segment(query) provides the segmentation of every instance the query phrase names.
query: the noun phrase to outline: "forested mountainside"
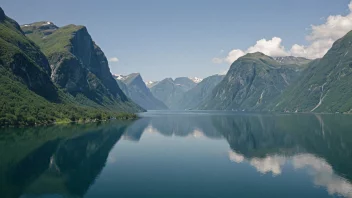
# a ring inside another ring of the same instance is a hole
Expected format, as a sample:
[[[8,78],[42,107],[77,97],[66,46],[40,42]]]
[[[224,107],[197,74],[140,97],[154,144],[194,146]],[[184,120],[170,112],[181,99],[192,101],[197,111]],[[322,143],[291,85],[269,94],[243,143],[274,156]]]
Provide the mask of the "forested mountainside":
[[[50,80],[53,73],[48,60],[45,55],[35,43],[25,36],[18,23],[5,15],[4,11],[0,7],[0,104],[0,126],[17,125],[30,125],[47,124],[64,121],[64,122],[81,120],[104,119],[121,116],[125,117],[130,115],[121,115],[122,111],[113,111],[103,108],[91,107],[85,103],[81,103],[74,97],[63,90]],[[131,107],[130,110],[135,112],[141,108],[129,101]]]

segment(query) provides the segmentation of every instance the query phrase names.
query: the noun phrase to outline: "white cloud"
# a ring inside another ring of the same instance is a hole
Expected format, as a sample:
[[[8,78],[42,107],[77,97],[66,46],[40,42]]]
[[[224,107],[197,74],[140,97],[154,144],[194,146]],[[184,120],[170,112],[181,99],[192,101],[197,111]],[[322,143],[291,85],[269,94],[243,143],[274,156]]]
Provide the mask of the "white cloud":
[[[320,25],[311,25],[311,32],[306,38],[310,43],[310,45],[306,46],[296,44],[291,48],[290,53],[295,56],[300,56],[309,58],[313,59],[320,58],[325,55],[335,41],[342,37],[350,31],[352,30],[352,2],[348,5],[350,13],[345,16],[339,15],[332,15],[327,18],[325,23]]]
[[[277,37],[274,37],[270,40],[262,39],[257,41],[255,45],[250,47],[245,51],[243,51],[239,49],[235,49],[229,52],[227,56],[224,60],[230,64],[242,56],[243,56],[248,53],[262,52],[263,53],[269,56],[275,56],[273,57],[280,56],[285,56],[290,55],[285,50],[284,46],[281,45],[282,41],[282,39]]]
[[[231,64],[233,62],[242,56],[246,55],[244,54],[246,53],[241,50],[237,49],[230,51],[228,55],[225,59],[225,61]]]
[[[239,154],[234,151],[230,150],[228,153],[229,155],[229,159],[234,162],[239,163],[243,162],[245,158],[244,157],[243,155]]]
[[[268,156],[262,159],[260,158],[255,158],[251,159],[250,164],[257,169],[257,171],[263,174],[265,174],[271,172],[274,176],[279,175],[281,174],[282,170],[281,166],[282,167],[285,163],[286,161],[285,157],[277,156]]]
[[[118,62],[120,60],[116,57],[113,57],[109,59],[109,62]]]
[[[307,153],[303,154],[299,154],[289,157],[279,155],[267,156],[263,158],[252,158],[246,159],[243,155],[239,154],[234,151],[229,151],[229,159],[236,163],[249,162],[249,164],[256,168],[257,171],[263,174],[273,173],[271,175],[276,176],[282,174],[283,167],[286,163],[290,163],[295,170],[301,169],[305,169],[306,173],[310,175],[315,185],[325,187],[330,195],[339,195],[345,197],[352,198],[352,185],[349,181],[335,173],[331,165],[327,161],[312,154]]]
[[[215,58],[212,60],[216,60],[216,63],[221,63],[225,61],[231,64],[240,57],[248,53],[261,52],[269,56],[285,56],[290,55],[300,57],[304,57],[314,59],[323,57],[326,53],[332,46],[334,42],[352,30],[352,0],[349,5],[349,12],[346,16],[338,15],[332,15],[324,19],[325,23],[318,25],[313,25],[307,30],[310,30],[310,34],[306,36],[306,40],[310,43],[307,46],[296,44],[293,45],[290,50],[285,50],[284,46],[282,46],[282,39],[278,37],[274,37],[270,40],[262,39],[257,41],[255,45],[248,48],[247,50],[235,49],[229,52],[227,56],[223,58]]]
[[[285,50],[284,46],[281,45],[282,41],[282,39],[277,37],[274,37],[270,40],[262,39],[258,41],[257,41],[256,45],[255,45],[251,47],[247,50],[247,53],[261,52],[269,56],[277,57],[278,56],[287,56],[288,54]]]

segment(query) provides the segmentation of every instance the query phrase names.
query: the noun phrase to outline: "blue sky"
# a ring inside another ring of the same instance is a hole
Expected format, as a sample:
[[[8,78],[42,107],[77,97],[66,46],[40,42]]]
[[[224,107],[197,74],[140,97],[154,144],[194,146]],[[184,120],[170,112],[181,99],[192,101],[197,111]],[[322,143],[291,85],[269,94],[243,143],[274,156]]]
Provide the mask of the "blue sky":
[[[310,25],[319,25],[328,23],[327,17],[337,15],[348,16],[351,12],[348,6],[351,0],[297,0],[293,1],[275,0],[161,0],[88,1],[70,0],[51,1],[45,0],[2,0],[1,5],[6,14],[21,24],[29,23],[37,21],[51,21],[59,26],[70,24],[85,25],[96,43],[102,48],[108,59],[116,57],[119,61],[110,63],[111,73],[124,74],[135,72],[140,72],[145,80],[160,80],[166,77],[191,76],[204,77],[218,73],[227,71],[231,62],[237,58],[237,54],[231,57],[229,53],[235,49],[241,49],[241,54],[252,51],[248,48],[255,45],[258,40],[267,39],[262,43],[266,49],[269,40],[275,37],[280,38],[280,46],[285,48],[281,53],[304,55],[299,52],[290,52],[291,47],[295,44],[308,46],[316,40],[306,38],[310,35],[315,35]],[[329,31],[325,26],[323,30],[319,29],[320,37],[323,31]],[[270,49],[268,55],[278,54]],[[352,28],[347,25],[343,24],[345,29]],[[333,34],[328,37],[336,40]],[[312,55],[305,55],[312,58]],[[313,50],[311,54],[316,54]]]

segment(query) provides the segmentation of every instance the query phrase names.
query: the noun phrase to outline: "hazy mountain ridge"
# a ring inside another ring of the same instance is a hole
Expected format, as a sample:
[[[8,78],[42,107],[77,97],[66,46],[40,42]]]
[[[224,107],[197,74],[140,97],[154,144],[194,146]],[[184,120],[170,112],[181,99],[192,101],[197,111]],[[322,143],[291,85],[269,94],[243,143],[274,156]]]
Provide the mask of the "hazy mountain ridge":
[[[178,103],[178,108],[182,110],[187,109],[194,109],[200,104],[211,94],[213,90],[221,81],[224,77],[224,75],[215,75],[205,78],[201,81],[193,88],[186,92]]]
[[[140,74],[138,73],[132,73],[132,74],[125,76],[119,75],[115,76],[115,78],[119,85],[126,95],[132,99],[132,101],[133,101],[145,109],[150,110],[163,110],[168,109],[166,105],[162,102],[154,97],[150,90],[149,89],[144,82]]]
[[[190,78],[186,77],[179,77],[174,80],[171,78],[167,78],[159,82],[155,85],[150,88],[151,91],[154,96],[168,106],[169,109],[178,109],[178,103],[186,92],[191,89],[195,87],[197,85]]]

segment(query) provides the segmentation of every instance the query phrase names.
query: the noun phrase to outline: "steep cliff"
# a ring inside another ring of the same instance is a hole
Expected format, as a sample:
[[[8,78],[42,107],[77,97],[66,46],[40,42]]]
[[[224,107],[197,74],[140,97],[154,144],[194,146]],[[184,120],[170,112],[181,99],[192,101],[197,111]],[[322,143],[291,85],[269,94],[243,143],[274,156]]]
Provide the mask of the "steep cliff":
[[[51,78],[54,83],[78,99],[80,103],[91,106],[101,106],[105,108],[113,110],[138,111],[143,110],[129,100],[119,87],[116,81],[111,75],[107,60],[102,50],[94,43],[85,26],[69,25],[59,28],[50,22],[35,22],[37,23],[27,24],[22,26],[24,33],[36,43],[46,55],[50,63],[51,69]]]

